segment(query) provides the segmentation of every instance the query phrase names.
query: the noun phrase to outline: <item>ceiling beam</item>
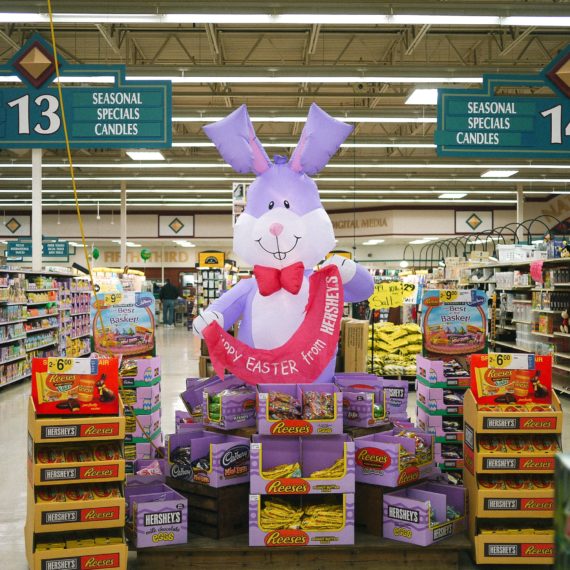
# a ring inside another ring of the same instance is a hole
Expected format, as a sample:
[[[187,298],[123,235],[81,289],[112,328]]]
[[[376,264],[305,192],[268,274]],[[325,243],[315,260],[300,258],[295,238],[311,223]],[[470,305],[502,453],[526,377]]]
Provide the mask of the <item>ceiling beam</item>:
[[[121,51],[117,42],[113,34],[113,32],[110,26],[103,24],[95,24],[95,26],[105,41],[115,54],[122,58]]]
[[[415,28],[416,27],[412,26],[411,31],[413,38],[411,42],[408,45],[404,53],[408,56],[412,54],[416,48],[428,32],[431,26],[428,24],[424,24],[426,25],[421,26],[419,30],[414,34]]]
[[[4,40],[7,43],[15,50],[19,50],[21,46],[12,38],[10,33],[7,30],[8,28],[6,27],[6,31],[1,29],[0,30],[0,38]]]
[[[499,57],[503,57],[511,53],[512,50],[518,46],[531,34],[536,30],[536,26],[530,26],[517,34],[513,29],[513,34],[516,34],[512,42],[501,50],[499,53]]]

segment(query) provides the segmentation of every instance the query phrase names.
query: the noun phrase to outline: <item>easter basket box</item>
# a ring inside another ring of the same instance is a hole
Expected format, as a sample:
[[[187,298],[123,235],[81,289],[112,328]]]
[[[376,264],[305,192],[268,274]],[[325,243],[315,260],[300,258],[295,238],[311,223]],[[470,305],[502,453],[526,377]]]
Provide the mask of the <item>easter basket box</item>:
[[[251,447],[251,469],[250,490],[252,494],[267,494],[271,495],[288,494],[354,493],[355,487],[354,460],[354,444],[347,435],[322,436],[314,436],[310,438],[277,438],[272,436],[254,435]]]
[[[256,403],[258,433],[262,435],[273,435],[297,437],[302,436],[343,434],[343,409],[342,394],[337,386],[331,383],[323,384],[312,384],[259,384]]]

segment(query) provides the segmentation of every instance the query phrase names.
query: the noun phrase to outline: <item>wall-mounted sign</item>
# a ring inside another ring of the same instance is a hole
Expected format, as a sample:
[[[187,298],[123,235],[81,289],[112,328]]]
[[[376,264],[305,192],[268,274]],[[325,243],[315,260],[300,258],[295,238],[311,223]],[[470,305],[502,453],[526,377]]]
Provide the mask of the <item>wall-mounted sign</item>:
[[[566,158],[570,155],[570,51],[569,45],[538,75],[485,75],[482,88],[474,89],[438,89],[438,125],[435,137],[438,156],[465,156],[540,158]],[[547,95],[531,96],[518,96],[496,93],[501,88],[506,88],[512,92],[517,88],[529,87],[549,91]]]
[[[455,233],[463,234],[464,233],[476,233],[493,229],[493,211],[458,210],[455,210]]]
[[[0,224],[0,237],[29,237],[31,229],[31,215],[15,215],[13,216],[5,216],[2,224]]]
[[[225,263],[225,255],[223,252],[211,251],[204,252],[199,252],[199,261],[198,265],[202,268],[223,268]]]
[[[166,148],[171,146],[172,138],[171,111],[172,107],[171,82],[163,80],[157,81],[126,81],[124,66],[80,65],[69,64],[60,55],[58,59],[61,77],[78,77],[77,82],[66,82],[62,90],[71,147],[79,148]],[[52,82],[55,75],[55,60],[51,45],[38,34],[34,34],[7,64],[0,67],[0,77],[18,75],[25,86],[0,89],[0,148],[65,148],[60,102],[57,88]],[[85,83],[94,82],[93,77],[102,82],[94,86],[80,86],[81,78],[85,78]]]
[[[42,258],[57,258],[57,259],[69,257],[69,243],[66,241],[49,241],[42,244]],[[19,258],[23,259],[32,257],[32,241],[17,240],[19,241],[9,241],[6,248],[6,257],[11,258]]]
[[[158,215],[158,222],[159,228],[158,233],[159,237],[185,238],[190,237],[194,237],[194,228],[195,224],[194,219],[194,215]]]

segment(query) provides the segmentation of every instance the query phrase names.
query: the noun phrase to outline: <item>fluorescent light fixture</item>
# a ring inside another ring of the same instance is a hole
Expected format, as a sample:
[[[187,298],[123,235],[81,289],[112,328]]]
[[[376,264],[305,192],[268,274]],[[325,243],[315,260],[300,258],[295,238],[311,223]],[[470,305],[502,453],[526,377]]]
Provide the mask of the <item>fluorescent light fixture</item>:
[[[163,154],[159,151],[127,151],[126,153],[132,160],[139,161],[161,161],[165,160]]]
[[[532,240],[532,244],[535,245],[539,245],[544,243],[544,239],[539,239],[537,240]]]
[[[181,240],[173,240],[174,243],[182,247],[189,247],[187,248],[197,247],[192,242],[185,240],[179,239]]]
[[[417,239],[409,242],[409,244],[414,244],[412,245],[421,244],[425,244],[430,242],[432,240],[426,239]]]
[[[362,242],[362,245],[368,246],[373,245],[377,245],[383,243],[384,243],[385,240],[381,239],[371,239],[364,242]]]
[[[411,105],[437,105],[438,97],[438,90],[433,88],[416,88],[410,95],[406,100],[404,104]]]
[[[518,170],[489,170],[481,174],[481,178],[508,178],[518,173]]]
[[[405,260],[402,260],[400,263],[400,267],[402,268],[406,268],[409,267],[409,262]]]
[[[74,247],[83,247],[83,244],[77,242],[71,241],[69,241],[68,244]]]
[[[430,143],[399,143],[395,141],[388,143],[343,143],[340,148],[436,148],[436,144]],[[173,142],[171,147],[182,148],[207,148],[216,146],[213,143],[204,141],[191,141],[187,142]],[[293,148],[297,146],[298,142],[262,142],[264,148]]]
[[[291,24],[360,25],[418,25],[427,24],[436,26],[440,25],[451,26],[529,26],[566,27],[570,26],[570,18],[557,16],[515,16],[503,17],[495,15],[431,14],[389,14],[367,13],[358,14],[336,13],[332,14],[322,13],[273,13],[269,12],[257,13],[237,14],[226,12],[217,13],[62,13],[53,13],[54,23],[69,23],[73,24],[90,23],[125,24],[268,24],[276,25]],[[44,12],[1,12],[0,23],[49,23],[49,16]]]
[[[447,193],[443,193],[439,195],[439,199],[459,199],[463,198],[468,195],[467,193],[453,192],[449,192]]]

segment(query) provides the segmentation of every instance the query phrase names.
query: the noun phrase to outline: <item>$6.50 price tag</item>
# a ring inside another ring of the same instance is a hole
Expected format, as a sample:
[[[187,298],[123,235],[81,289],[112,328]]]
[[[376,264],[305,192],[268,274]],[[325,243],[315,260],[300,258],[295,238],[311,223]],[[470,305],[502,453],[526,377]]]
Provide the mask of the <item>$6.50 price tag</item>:
[[[88,375],[97,374],[98,367],[98,363],[97,359],[85,358],[62,358],[50,357],[48,360],[48,372],[51,374],[81,374]]]
[[[521,354],[499,353],[489,353],[488,360],[489,368],[511,369],[522,370],[531,370],[535,368],[535,358],[533,354]]]

